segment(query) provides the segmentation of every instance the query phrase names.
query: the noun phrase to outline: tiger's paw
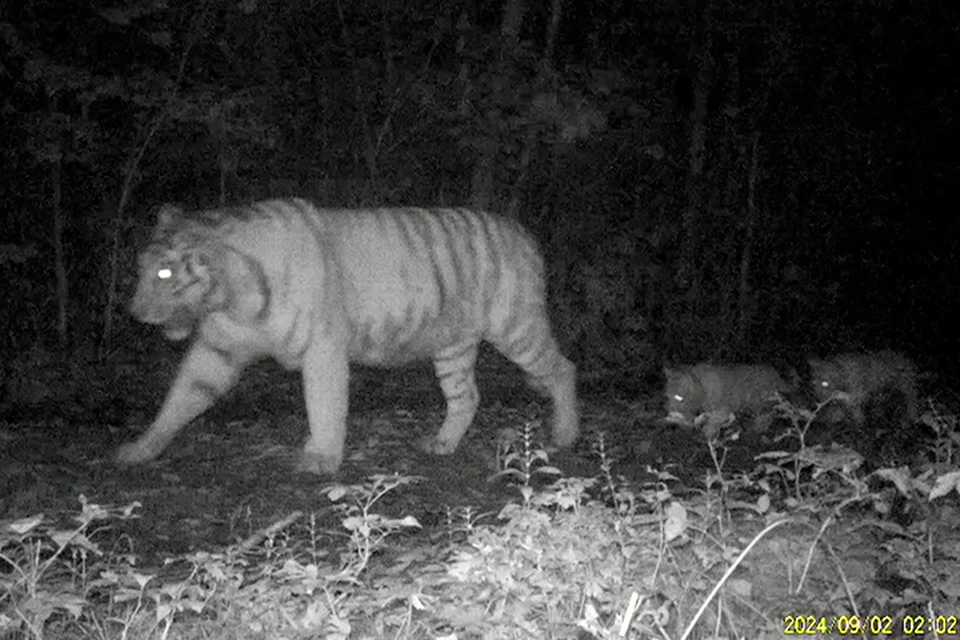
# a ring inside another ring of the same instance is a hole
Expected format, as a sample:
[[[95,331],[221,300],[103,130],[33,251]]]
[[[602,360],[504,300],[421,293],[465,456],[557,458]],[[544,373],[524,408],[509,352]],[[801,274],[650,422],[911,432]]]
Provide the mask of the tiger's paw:
[[[459,442],[450,442],[442,438],[438,435],[432,435],[421,438],[419,445],[420,450],[433,455],[450,455],[455,451]]]
[[[114,455],[114,462],[119,465],[125,466],[138,464],[152,460],[157,456],[157,452],[153,451],[150,447],[146,446],[139,441],[133,441],[122,445],[118,447]]]
[[[553,445],[558,449],[565,449],[570,447],[576,443],[579,438],[580,433],[578,428],[575,427],[569,428],[555,430],[553,434]]]
[[[333,455],[325,455],[320,452],[314,451],[303,451],[300,461],[295,469],[299,473],[307,473],[320,476],[331,476],[337,473],[342,462],[342,457]]]

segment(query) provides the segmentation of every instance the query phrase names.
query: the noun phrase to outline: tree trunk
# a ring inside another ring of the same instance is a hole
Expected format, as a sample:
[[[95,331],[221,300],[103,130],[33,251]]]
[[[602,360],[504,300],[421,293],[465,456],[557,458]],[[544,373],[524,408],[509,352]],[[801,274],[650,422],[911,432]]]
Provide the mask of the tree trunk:
[[[62,155],[59,155],[53,162],[51,169],[53,222],[53,234],[52,241],[55,258],[54,265],[56,285],[57,325],[57,333],[59,346],[62,350],[68,346],[68,318],[67,314],[69,293],[63,241],[64,219],[62,204]]]
[[[745,353],[752,350],[752,338],[750,330],[755,316],[756,305],[750,281],[751,277],[758,212],[756,206],[755,195],[759,162],[759,131],[754,131],[751,137],[750,154],[750,159],[748,171],[748,183],[745,226],[739,271],[738,304],[738,323],[737,332],[740,343],[740,350]]]
[[[698,258],[701,252],[698,227],[705,212],[705,207],[703,175],[706,155],[707,117],[707,108],[713,74],[711,58],[709,52],[710,42],[700,46],[694,45],[689,59],[697,64],[697,72],[692,80],[693,103],[689,118],[688,174],[685,187],[686,206],[682,215],[683,232],[680,267],[678,275],[690,301],[689,309],[696,315],[700,312],[701,301],[702,275]]]

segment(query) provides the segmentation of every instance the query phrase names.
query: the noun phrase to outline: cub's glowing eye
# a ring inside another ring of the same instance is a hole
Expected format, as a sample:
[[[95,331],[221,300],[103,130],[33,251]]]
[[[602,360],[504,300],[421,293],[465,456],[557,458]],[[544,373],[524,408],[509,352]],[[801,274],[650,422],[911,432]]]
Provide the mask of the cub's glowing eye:
[[[830,387],[830,383],[827,381],[821,381],[820,384],[823,388],[828,388]]]
[[[173,274],[170,268],[163,268],[158,270],[157,275],[158,279],[165,280],[171,278]]]

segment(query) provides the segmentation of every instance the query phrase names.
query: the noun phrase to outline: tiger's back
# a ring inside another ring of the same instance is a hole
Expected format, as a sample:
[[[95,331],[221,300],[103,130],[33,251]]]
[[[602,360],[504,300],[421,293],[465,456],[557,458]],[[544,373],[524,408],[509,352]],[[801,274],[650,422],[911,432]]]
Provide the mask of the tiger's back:
[[[485,339],[499,347],[512,341],[530,328],[523,321],[546,314],[544,264],[533,238],[518,223],[486,213],[462,209],[406,209],[347,211],[322,211],[324,232],[335,239],[333,245],[344,288],[345,310],[351,331],[350,359],[364,364],[389,366],[430,357],[461,344]]]
[[[759,411],[769,404],[775,392],[785,394],[793,391],[793,386],[787,383],[775,368],[769,365],[749,364],[717,365],[705,362],[690,366],[664,369],[666,380],[665,393],[668,416],[673,416],[674,421],[690,424],[699,414],[722,410],[727,410],[737,413]]]
[[[479,398],[473,373],[479,342],[485,339],[524,370],[535,387],[552,397],[554,409],[554,440],[560,447],[572,443],[579,433],[574,366],[559,351],[548,320],[543,260],[532,237],[516,222],[487,213],[460,209],[389,209],[347,210],[317,209],[305,200],[262,201],[247,206],[186,214],[174,208],[162,210],[153,242],[141,256],[141,279],[130,310],[140,321],[162,326],[170,339],[196,338],[157,418],[142,438],[119,449],[120,462],[142,462],[158,455],[177,431],[232,387],[245,365],[260,357],[273,357],[286,367],[302,370],[311,435],[304,449],[303,470],[334,473],[343,458],[349,362],[389,366],[430,358],[447,402],[447,415],[439,432],[423,444],[430,453],[451,454],[474,418]]]
[[[888,350],[864,353],[842,353],[827,359],[810,359],[811,391],[819,403],[833,399],[839,401],[848,409],[848,415],[855,423],[863,424],[872,405],[887,402],[890,395],[895,394],[894,403],[899,405],[901,415],[896,419],[913,422],[917,419],[917,371],[912,361],[904,354]]]

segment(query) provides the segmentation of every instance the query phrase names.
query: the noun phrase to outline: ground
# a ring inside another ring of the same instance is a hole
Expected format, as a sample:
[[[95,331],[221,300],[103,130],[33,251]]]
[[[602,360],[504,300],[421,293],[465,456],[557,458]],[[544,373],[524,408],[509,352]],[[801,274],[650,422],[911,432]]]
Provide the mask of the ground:
[[[421,481],[396,488],[377,503],[375,511],[388,518],[413,516],[422,526],[390,537],[391,550],[417,549],[432,554],[436,537],[449,533],[449,510],[467,506],[491,523],[506,502],[518,502],[518,488],[503,477],[491,479],[498,469],[498,438],[545,417],[545,402],[525,387],[518,370],[489,353],[481,359],[477,375],[482,397],[478,418],[455,455],[439,458],[417,450],[418,438],[439,428],[445,406],[429,365],[389,371],[356,368],[352,373],[347,455],[340,475],[334,480],[294,473],[295,463],[307,430],[299,376],[266,363],[249,371],[233,393],[182,432],[158,460],[135,468],[119,468],[110,461],[116,446],[136,436],[154,415],[177,368],[177,353],[147,361],[95,366],[38,359],[39,367],[16,366],[16,384],[7,383],[0,429],[0,522],[40,514],[60,523],[78,512],[80,495],[99,505],[141,503],[139,519],[110,521],[110,530],[95,532],[99,546],[113,553],[134,551],[139,567],[158,568],[164,559],[256,539],[260,555],[270,556],[270,543],[251,535],[300,511],[304,515],[284,531],[300,553],[335,554],[347,532],[324,490],[334,482],[359,483],[376,473],[421,476]],[[659,573],[661,594],[680,584],[698,584],[693,593],[703,596],[711,584],[692,579],[706,571],[716,579],[747,542],[773,521],[783,526],[744,560],[737,589],[753,611],[820,612],[837,610],[838,580],[854,585],[861,610],[881,610],[898,621],[916,605],[916,575],[933,576],[925,597],[952,600],[955,563],[927,550],[931,539],[942,553],[952,549],[956,499],[938,500],[943,509],[932,512],[926,498],[931,482],[902,469],[882,477],[858,471],[848,449],[811,447],[798,454],[783,453],[756,464],[753,456],[764,448],[782,448],[766,434],[744,434],[713,461],[701,435],[662,422],[661,392],[654,383],[624,375],[607,378],[581,375],[583,438],[573,450],[553,454],[549,461],[569,477],[600,477],[599,433],[612,466],[609,485],[602,475],[590,516],[549,509],[551,539],[530,548],[530,534],[507,524],[482,534],[488,541],[499,535],[512,542],[495,551],[508,565],[526,552],[561,549],[612,562],[634,578],[647,575],[647,568],[620,566],[620,556],[675,569]],[[791,576],[808,575],[809,549],[820,550],[825,541],[834,552],[819,554],[817,580],[806,580],[805,600],[787,605],[784,598],[794,590]],[[419,584],[425,573],[377,550],[384,576],[403,566],[390,584]],[[638,507],[627,521],[608,506],[610,485],[629,487]],[[613,593],[624,586],[606,565],[595,565],[595,578]],[[593,529],[607,517],[621,526],[616,537],[603,541]],[[697,604],[677,599],[678,620],[688,620]],[[583,570],[565,558],[551,568],[570,571],[561,583]],[[651,484],[655,470],[669,471],[680,479]],[[514,574],[490,574],[516,583],[531,568],[524,565]],[[496,594],[498,587],[482,581],[471,594]],[[682,536],[669,539],[671,562],[663,564],[664,541],[671,531]],[[940,568],[920,570],[930,555]],[[172,571],[191,568],[183,561],[163,568]],[[550,441],[548,430],[539,430],[539,441]],[[624,604],[614,599],[611,612]],[[832,570],[842,560],[843,573]],[[621,554],[604,554],[616,546]],[[665,523],[656,514],[670,513]]]
[[[314,511],[327,504],[317,491],[329,481],[294,473],[296,457],[307,430],[299,376],[266,362],[247,371],[237,389],[183,431],[157,461],[129,469],[115,467],[110,456],[117,445],[135,437],[157,410],[176,368],[177,353],[142,363],[58,367],[47,359],[37,371],[20,374],[30,381],[29,393],[19,390],[9,397],[0,420],[0,518],[16,518],[38,513],[75,512],[80,493],[101,504],[143,503],[142,518],[124,525],[140,554],[163,555],[224,546],[294,510]],[[340,482],[357,482],[374,473],[397,473],[424,476],[414,489],[394,493],[382,506],[389,512],[415,515],[425,526],[441,522],[448,507],[471,505],[477,512],[495,511],[517,492],[504,481],[487,481],[496,470],[497,440],[505,429],[518,430],[528,421],[546,418],[547,402],[526,387],[519,371],[492,353],[480,359],[478,379],[482,397],[479,416],[456,453],[448,457],[430,456],[416,449],[417,438],[438,428],[443,416],[443,400],[428,364],[398,370],[352,369],[348,445]],[[584,441],[574,451],[558,453],[550,460],[568,475],[594,476],[599,465],[589,443],[599,430],[606,430],[609,449],[619,458],[619,474],[642,473],[644,464],[655,462],[659,454],[649,438],[656,433],[644,425],[658,412],[658,390],[647,389],[643,399],[621,397],[607,384],[593,380],[583,398]],[[667,429],[664,450],[695,454],[696,448],[687,435]],[[539,435],[547,443],[550,435],[544,426]]]

